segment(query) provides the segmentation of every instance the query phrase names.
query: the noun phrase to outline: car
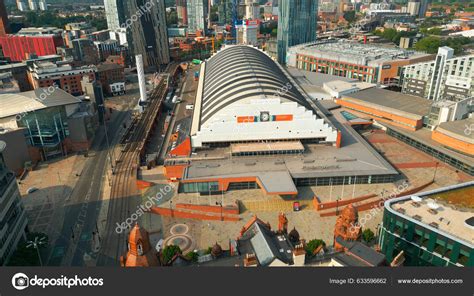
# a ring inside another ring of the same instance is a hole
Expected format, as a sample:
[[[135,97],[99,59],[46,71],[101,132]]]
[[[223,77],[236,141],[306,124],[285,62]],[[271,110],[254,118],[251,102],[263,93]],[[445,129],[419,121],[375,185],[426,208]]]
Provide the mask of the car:
[[[37,187],[31,187],[27,189],[27,194],[30,194],[39,190]]]
[[[190,104],[191,105],[186,105],[186,110],[193,110],[194,109],[194,105]]]

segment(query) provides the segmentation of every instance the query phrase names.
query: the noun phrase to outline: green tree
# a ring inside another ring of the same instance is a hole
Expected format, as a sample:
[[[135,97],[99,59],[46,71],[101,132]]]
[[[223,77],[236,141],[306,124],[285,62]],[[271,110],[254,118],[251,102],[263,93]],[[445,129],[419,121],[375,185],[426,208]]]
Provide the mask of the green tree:
[[[443,44],[440,38],[432,36],[428,36],[420,40],[416,43],[414,48],[418,51],[424,51],[430,54],[434,54],[437,53],[439,47],[443,46]]]
[[[197,262],[199,257],[198,253],[193,251],[186,254],[186,258],[193,262]]]
[[[305,248],[307,255],[311,257],[316,249],[320,246],[322,245],[324,247],[326,246],[325,242],[323,240],[319,239],[313,239],[307,243]]]
[[[367,228],[362,233],[362,238],[366,243],[370,243],[375,237],[375,235],[373,231],[371,229]]]
[[[164,248],[162,252],[162,258],[163,262],[165,265],[169,263],[173,258],[176,254],[182,254],[182,252],[179,246],[173,245],[169,245]]]
[[[354,10],[352,11],[348,11],[344,13],[343,18],[350,23],[354,22],[356,18],[356,14]]]

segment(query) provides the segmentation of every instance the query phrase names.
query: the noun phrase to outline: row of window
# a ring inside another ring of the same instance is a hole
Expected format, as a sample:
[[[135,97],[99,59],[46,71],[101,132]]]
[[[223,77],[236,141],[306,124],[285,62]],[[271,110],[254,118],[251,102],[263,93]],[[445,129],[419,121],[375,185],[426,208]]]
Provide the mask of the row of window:
[[[452,264],[460,264],[468,267],[470,258],[473,254],[473,250],[457,241],[448,238],[439,233],[432,231],[413,222],[409,221],[391,213],[387,210],[385,210],[383,222],[383,229],[385,236],[394,236],[394,243],[391,244],[389,237],[385,237],[383,242],[382,249],[387,252],[388,258],[392,258],[397,255],[399,251],[404,250],[409,265],[419,265],[420,261],[432,265],[446,265],[448,261]],[[421,255],[420,257],[420,251],[427,251]]]
[[[470,175],[474,175],[474,167],[470,166],[467,164],[445,154],[433,148],[423,144],[413,139],[395,131],[389,128],[387,130],[387,134],[400,140],[434,157],[435,157],[443,162],[448,164]]]

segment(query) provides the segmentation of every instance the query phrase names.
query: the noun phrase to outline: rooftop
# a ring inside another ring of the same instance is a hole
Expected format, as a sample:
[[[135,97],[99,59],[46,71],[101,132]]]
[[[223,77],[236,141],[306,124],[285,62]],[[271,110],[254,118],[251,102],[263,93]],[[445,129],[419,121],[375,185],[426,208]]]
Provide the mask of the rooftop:
[[[430,109],[432,102],[426,99],[415,96],[409,95],[387,90],[376,88],[372,88],[342,96],[343,100],[358,101],[358,103],[362,103],[368,106],[368,107],[389,109],[389,112],[396,114],[400,114],[404,116],[414,117],[418,119],[429,114]]]
[[[436,232],[440,232],[445,236],[461,242],[470,248],[474,248],[474,227],[470,226],[467,221],[474,216],[474,210],[472,198],[474,195],[474,181],[442,188],[418,194],[415,196],[406,196],[390,200],[385,202],[385,208],[399,216],[408,219],[417,224]]]
[[[299,45],[289,48],[289,52],[305,55],[356,64],[371,66],[376,66],[384,63],[385,62],[396,60],[403,60],[411,58],[424,56],[427,54],[421,54],[414,51],[403,50],[395,46],[389,47],[379,45],[361,44],[359,43],[341,39],[342,40],[327,40]]]
[[[26,92],[11,94],[0,94],[0,118],[4,118],[24,113],[43,109],[51,107],[80,103],[81,101],[63,90],[58,88],[52,92],[48,92],[46,88],[42,88],[35,90]]]
[[[228,177],[255,176],[263,179],[266,175],[277,174],[288,172],[292,178],[327,177],[350,176],[385,175],[398,175],[397,171],[382,157],[355,131],[348,125],[348,121],[341,113],[341,108],[330,111],[325,111],[323,105],[318,105],[320,109],[330,115],[328,119],[342,134],[341,148],[337,149],[332,146],[307,144],[304,154],[249,156],[229,157],[230,153],[229,148],[222,148],[198,152],[191,157],[192,162],[185,172],[184,179],[189,180],[196,180],[215,177]]]
[[[474,131],[468,134],[466,131],[472,129],[471,127],[474,127],[474,118],[467,118],[467,119],[448,122],[441,123],[436,129],[437,131],[445,134],[452,137],[460,140],[464,142],[474,144]],[[474,150],[471,154],[474,155]]]
[[[399,133],[417,141],[431,148],[433,148],[455,159],[472,167],[474,166],[474,157],[461,153],[455,151],[447,148],[438,142],[433,140],[432,139],[432,131],[426,128],[422,128],[416,131],[411,131],[384,123],[380,124],[387,126],[391,129]]]

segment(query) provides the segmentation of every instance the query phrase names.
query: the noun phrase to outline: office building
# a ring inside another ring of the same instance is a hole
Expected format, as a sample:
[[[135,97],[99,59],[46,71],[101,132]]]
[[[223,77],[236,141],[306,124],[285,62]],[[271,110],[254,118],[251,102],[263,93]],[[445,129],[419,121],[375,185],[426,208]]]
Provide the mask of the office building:
[[[128,44],[131,56],[142,54],[145,68],[153,67],[157,68],[170,62],[170,58],[168,38],[166,23],[166,14],[164,1],[148,2],[144,0],[128,0],[125,6],[127,13],[127,20],[125,26],[127,33]]]
[[[474,55],[467,55],[458,57],[454,57],[454,49],[447,47],[440,47],[435,60],[428,62],[418,63],[403,67],[402,74],[402,91],[411,94],[423,97],[433,101],[446,100],[457,101],[474,96]]]
[[[4,0],[0,0],[0,36],[5,36],[10,31],[9,27],[8,14],[5,5]]]
[[[259,4],[257,0],[245,0],[245,10],[246,8],[245,18],[248,19],[256,20],[259,19],[260,15],[260,9]]]
[[[188,20],[187,5],[186,0],[176,0],[176,7],[178,19],[178,25],[183,26],[187,26],[188,24]]]
[[[289,47],[305,43],[311,42],[316,40],[317,22],[318,4],[318,0],[305,0],[301,1],[279,0],[278,31],[277,37],[278,39],[278,62],[285,65],[287,61],[287,51]]]
[[[359,43],[346,40],[325,40],[296,46],[289,48],[287,56],[287,65],[309,71],[356,79],[366,82],[388,85],[393,84],[398,85],[400,72],[401,67],[412,64],[433,59],[433,55],[415,52],[392,47],[386,47]]]
[[[126,16],[124,3],[129,0],[104,0],[104,4],[106,17],[107,21],[107,26],[109,30],[114,31],[120,29],[123,24],[124,24],[126,20]]]
[[[411,196],[405,196],[385,201],[383,222],[379,230],[379,245],[389,261],[393,260],[402,250],[405,258],[404,265],[413,266],[439,266],[474,267],[474,213],[473,208],[474,182],[470,182],[441,188]]]
[[[3,154],[7,148],[6,142],[0,141],[0,266],[6,265],[14,252],[18,244],[21,239],[26,239],[25,231],[27,227],[27,222],[26,213],[21,201],[21,197],[14,173],[7,168],[3,155]]]
[[[418,16],[420,12],[420,2],[411,0],[410,2],[409,0],[407,7],[407,11],[410,15],[414,15]]]
[[[237,36],[237,44],[244,44],[256,46],[258,45],[258,41],[259,21],[257,20],[243,20],[242,25],[238,25],[236,26]]]
[[[218,14],[219,20],[218,18],[219,24],[225,25],[228,24],[232,24],[233,26],[234,18],[234,13],[236,14],[237,7],[235,1],[236,0],[221,0],[218,6]]]
[[[201,31],[205,35],[207,31],[208,11],[208,0],[187,0],[188,26],[188,32],[192,33],[197,31]]]

